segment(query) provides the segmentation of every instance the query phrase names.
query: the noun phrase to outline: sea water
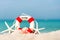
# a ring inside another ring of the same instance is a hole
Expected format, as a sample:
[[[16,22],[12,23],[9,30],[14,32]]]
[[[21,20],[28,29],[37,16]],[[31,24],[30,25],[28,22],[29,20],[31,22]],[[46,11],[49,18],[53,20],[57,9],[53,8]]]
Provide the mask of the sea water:
[[[38,23],[38,27],[41,28],[46,28],[44,30],[40,30],[41,33],[44,33],[53,31],[60,30],[60,20],[44,20],[36,19],[36,20]],[[6,21],[8,24],[10,28],[13,24],[14,22],[15,24],[15,20],[11,20],[7,19],[8,20],[0,20],[0,32],[2,32],[2,31],[7,29],[7,28],[4,22]],[[23,28],[24,27],[29,27],[30,24],[26,21],[23,21],[20,26]]]
[[[40,30],[40,34],[22,34],[19,30],[15,30],[13,33],[9,34],[8,32],[8,34],[2,33],[4,34],[0,34],[0,40],[60,40],[60,20],[42,20],[38,19],[36,20],[38,23],[38,27],[41,28],[46,28],[44,30]],[[2,32],[2,31],[7,29],[7,28],[4,22],[6,21],[11,28],[12,24],[16,23],[15,22],[15,20],[0,20],[0,32]],[[25,27],[29,27],[30,26],[28,22],[26,21],[22,21],[22,22],[20,26],[21,28]]]

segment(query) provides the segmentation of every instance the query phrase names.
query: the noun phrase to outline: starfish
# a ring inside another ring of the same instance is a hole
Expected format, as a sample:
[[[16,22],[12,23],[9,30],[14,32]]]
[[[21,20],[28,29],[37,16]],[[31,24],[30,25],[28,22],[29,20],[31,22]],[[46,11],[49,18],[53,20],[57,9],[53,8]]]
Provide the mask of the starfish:
[[[40,34],[40,31],[38,30],[42,30],[46,28],[38,28],[38,22],[36,21],[35,20],[36,24],[36,28],[34,28],[35,32],[36,33]]]
[[[13,31],[15,30],[11,29],[16,25],[14,23],[10,28],[6,21],[5,20],[5,25],[6,25],[8,29],[5,30],[0,33],[3,33],[8,32],[9,34]]]

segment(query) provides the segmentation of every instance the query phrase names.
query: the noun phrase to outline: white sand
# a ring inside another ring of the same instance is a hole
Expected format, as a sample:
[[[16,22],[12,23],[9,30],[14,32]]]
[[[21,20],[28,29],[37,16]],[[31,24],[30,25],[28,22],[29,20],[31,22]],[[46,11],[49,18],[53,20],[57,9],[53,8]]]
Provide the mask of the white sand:
[[[22,34],[18,32],[20,31],[16,31],[11,34],[4,34],[0,35],[0,40],[60,40],[60,30],[56,31],[55,31],[47,33],[43,33],[36,35],[38,34],[34,35],[36,34]]]

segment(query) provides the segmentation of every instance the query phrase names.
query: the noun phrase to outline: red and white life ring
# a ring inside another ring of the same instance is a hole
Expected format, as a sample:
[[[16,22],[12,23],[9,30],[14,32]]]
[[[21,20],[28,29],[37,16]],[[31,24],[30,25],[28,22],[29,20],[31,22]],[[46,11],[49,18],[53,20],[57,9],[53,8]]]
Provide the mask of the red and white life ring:
[[[20,24],[23,20],[27,20],[30,24],[29,28],[26,30],[31,33],[33,31],[34,27],[34,18],[30,16],[20,16],[16,18],[16,28],[22,30],[22,28],[20,28]]]

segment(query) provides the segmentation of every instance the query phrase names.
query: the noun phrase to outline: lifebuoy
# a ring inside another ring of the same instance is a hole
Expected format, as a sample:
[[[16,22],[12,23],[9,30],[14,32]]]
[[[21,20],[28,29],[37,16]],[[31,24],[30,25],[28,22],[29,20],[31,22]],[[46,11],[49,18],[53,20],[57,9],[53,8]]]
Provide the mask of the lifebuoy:
[[[27,20],[30,24],[30,27],[26,30],[30,33],[32,33],[32,32],[34,28],[34,18],[30,16],[20,16],[16,18],[16,27],[18,30],[22,30],[21,26],[20,28],[20,24],[23,20]]]

